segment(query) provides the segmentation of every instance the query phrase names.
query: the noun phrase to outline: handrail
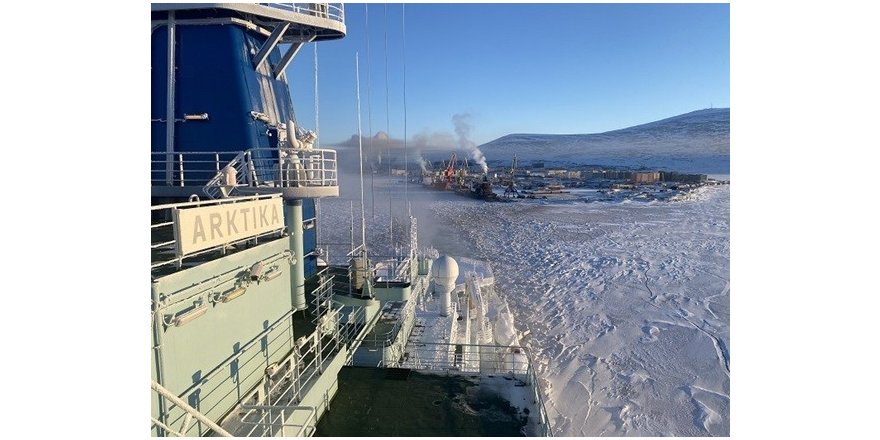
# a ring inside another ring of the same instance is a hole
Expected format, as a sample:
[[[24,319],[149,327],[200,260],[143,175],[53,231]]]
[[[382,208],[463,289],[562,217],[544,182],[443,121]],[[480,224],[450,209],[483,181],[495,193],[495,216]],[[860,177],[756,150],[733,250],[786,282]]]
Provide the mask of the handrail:
[[[326,268],[317,274],[319,278],[319,285],[313,289],[313,294],[314,298],[311,302],[314,307],[312,313],[315,317],[312,319],[312,323],[316,325],[323,315],[332,309],[332,297],[334,277],[333,275],[328,275],[328,269]]]
[[[416,301],[408,301],[401,312],[400,316],[390,330],[381,334],[374,334],[372,340],[375,345],[379,345],[380,341],[383,347],[390,347],[395,341],[396,343],[400,330],[410,315],[414,313]]]
[[[159,205],[153,205],[150,207],[151,211],[155,211],[172,208],[186,208],[225,204],[267,199],[279,197],[281,196],[277,194],[267,194],[263,195],[254,195],[240,196],[224,199],[217,199],[199,200],[187,202],[172,203]],[[161,226],[173,223],[169,222],[167,223],[151,225],[152,226]]]
[[[339,314],[344,306],[335,302],[333,310],[322,316],[327,317],[326,322],[336,323],[330,329],[320,326],[309,336],[297,339],[294,350],[283,360],[279,364],[283,370],[283,377],[275,379],[275,383],[266,390],[266,396],[260,405],[243,405],[242,409],[248,410],[241,417],[242,423],[254,426],[244,435],[252,435],[260,426],[265,427],[266,422],[253,422],[254,419],[261,420],[265,418],[260,409],[271,407],[276,409],[292,407],[291,403],[298,403],[302,398],[305,391],[310,388],[316,378],[341,350],[343,345],[351,341],[347,331],[343,331]],[[276,426],[275,421],[270,421],[269,426]],[[363,307],[355,307],[362,312]]]
[[[266,6],[287,11],[331,19],[335,21],[344,22],[344,4],[340,3],[262,3]]]
[[[156,186],[172,186],[177,187],[198,186],[203,187],[203,192],[211,198],[224,198],[233,195],[237,187],[267,188],[338,187],[338,172],[336,151],[331,149],[257,148],[241,151],[211,152],[151,152],[151,185]]]
[[[151,380],[151,389],[157,392],[158,394],[186,412],[187,416],[184,421],[183,426],[180,430],[175,433],[185,435],[189,427],[191,418],[194,418],[207,426],[218,435],[225,437],[232,437],[232,435],[208,418],[159,384],[155,380]],[[161,425],[163,429],[170,430],[167,426],[154,418],[154,425]]]
[[[285,427],[300,427],[299,431],[292,436],[299,437],[310,427],[313,433],[316,427],[316,423],[310,424],[309,422],[313,421],[317,422],[317,409],[312,406],[293,406],[271,405],[242,405],[242,409],[247,410],[249,414],[257,411],[264,413],[268,413],[269,422],[253,422],[242,419],[242,424],[250,425],[254,426],[248,434],[252,434],[258,427],[264,427],[263,434],[267,434],[274,435],[271,428],[281,427],[281,437],[288,437]],[[299,425],[283,422],[288,419],[285,415],[287,411],[295,412],[296,411],[310,411],[303,425]],[[280,416],[273,420],[272,415],[272,411],[280,411]],[[280,419],[280,423],[275,422]],[[265,431],[268,427],[268,432]]]
[[[413,257],[405,256],[384,256],[374,255],[370,258],[378,263],[384,263],[388,268],[389,273],[386,280],[381,281],[377,281],[373,284],[385,283],[404,282],[412,281],[411,280],[412,271],[411,273]],[[377,270],[373,268],[374,276]]]
[[[425,292],[427,285],[424,278],[420,277],[414,289],[411,293],[410,299],[404,307],[399,317],[391,329],[383,333],[374,333],[372,337],[365,336],[360,342],[370,342],[375,346],[389,347],[396,341],[401,328],[404,324],[410,315],[414,314],[417,301],[415,299]]]
[[[231,160],[237,155],[240,151],[225,151],[203,152],[192,151],[188,152],[155,152],[151,153],[151,184],[155,186],[187,186],[187,182],[191,184],[199,181],[204,182],[214,176]],[[173,172],[171,176],[167,174],[169,169]]]

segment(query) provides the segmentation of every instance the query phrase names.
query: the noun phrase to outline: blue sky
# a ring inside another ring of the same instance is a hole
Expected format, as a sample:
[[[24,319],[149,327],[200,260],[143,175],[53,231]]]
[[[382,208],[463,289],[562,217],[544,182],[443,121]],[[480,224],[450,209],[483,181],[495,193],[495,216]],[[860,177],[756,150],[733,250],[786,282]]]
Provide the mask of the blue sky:
[[[707,107],[729,107],[730,49],[729,4],[478,4],[406,4],[406,100],[407,138],[422,132],[453,132],[452,115],[469,112],[475,143],[481,144],[510,133],[593,133],[627,127]],[[341,141],[357,132],[354,53],[360,52],[362,126],[365,136],[369,131],[370,108],[372,112],[372,132],[386,131],[385,34],[387,30],[389,124],[392,137],[402,138],[404,127],[403,94],[404,45],[401,4],[390,4],[381,4],[368,4],[369,36],[366,31],[364,4],[347,4],[345,9],[348,34],[345,39],[318,44],[319,63],[320,133],[323,145]],[[313,47],[307,44],[287,70],[297,115],[301,125],[314,129],[314,104]]]

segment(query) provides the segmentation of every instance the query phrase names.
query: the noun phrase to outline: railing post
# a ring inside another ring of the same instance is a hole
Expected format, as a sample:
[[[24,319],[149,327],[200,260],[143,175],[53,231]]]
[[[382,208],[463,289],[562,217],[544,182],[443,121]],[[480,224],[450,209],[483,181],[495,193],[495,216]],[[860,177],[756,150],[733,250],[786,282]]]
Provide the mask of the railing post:
[[[284,163],[287,159],[288,152],[285,152],[280,149],[278,151],[278,179],[280,187],[287,187],[288,185],[287,176],[285,176],[284,168],[286,164]]]
[[[209,428],[214,431],[215,434],[226,437],[231,437],[232,435],[203,414],[175,395],[154,381],[152,381],[151,388],[159,394],[168,399],[172,403],[182,410],[190,414]]]
[[[285,424],[286,419],[286,415],[285,410],[281,409],[281,425],[282,437],[286,437],[286,422]]]
[[[185,186],[184,179],[183,155],[184,154],[180,153],[179,152],[178,156],[178,160],[180,179],[180,186]]]
[[[322,342],[322,338],[319,331],[315,333],[316,341],[315,340],[316,347],[316,351],[317,367],[319,374],[323,373],[323,363]]]
[[[325,152],[321,152],[321,186],[326,186],[326,174],[327,162],[325,156]]]
[[[253,162],[252,153],[249,151],[247,151],[244,156],[244,160],[246,168],[247,173],[248,186],[256,186],[255,184],[258,180],[256,175],[256,171]]]
[[[299,364],[303,363],[302,356],[298,356],[299,360],[298,359],[298,364],[296,372],[295,388],[296,390],[295,395],[296,403],[301,403],[301,393],[302,383]]]

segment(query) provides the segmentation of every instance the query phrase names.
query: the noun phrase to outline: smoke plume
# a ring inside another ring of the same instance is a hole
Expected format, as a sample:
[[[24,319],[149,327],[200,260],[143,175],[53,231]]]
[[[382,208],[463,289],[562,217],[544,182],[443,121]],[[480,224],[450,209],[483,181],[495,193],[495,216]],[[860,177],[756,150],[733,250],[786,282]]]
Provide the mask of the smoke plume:
[[[422,153],[425,150],[447,150],[455,147],[455,138],[450,133],[442,132],[431,132],[425,130],[413,136],[412,140],[415,150],[416,159],[421,169],[422,173],[427,173],[427,162]]]
[[[472,116],[468,113],[467,113],[453,115],[452,120],[455,127],[455,131],[458,136],[458,143],[461,148],[469,152],[472,159],[478,164],[479,164],[484,174],[488,173],[488,168],[485,157],[481,151],[479,150],[474,142],[470,140],[470,134],[472,130],[472,127],[469,121]]]

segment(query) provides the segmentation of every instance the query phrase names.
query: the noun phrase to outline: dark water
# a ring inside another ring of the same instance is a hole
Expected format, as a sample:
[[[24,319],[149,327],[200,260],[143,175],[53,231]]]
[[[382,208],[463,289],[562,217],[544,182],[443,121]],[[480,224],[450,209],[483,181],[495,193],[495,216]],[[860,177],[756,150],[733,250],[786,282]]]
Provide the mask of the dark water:
[[[339,375],[339,392],[331,403],[329,412],[323,416],[317,427],[315,436],[521,436],[527,419],[507,402],[493,393],[482,391],[476,383],[467,377],[452,376],[448,377],[401,372],[372,368],[344,367]]]

